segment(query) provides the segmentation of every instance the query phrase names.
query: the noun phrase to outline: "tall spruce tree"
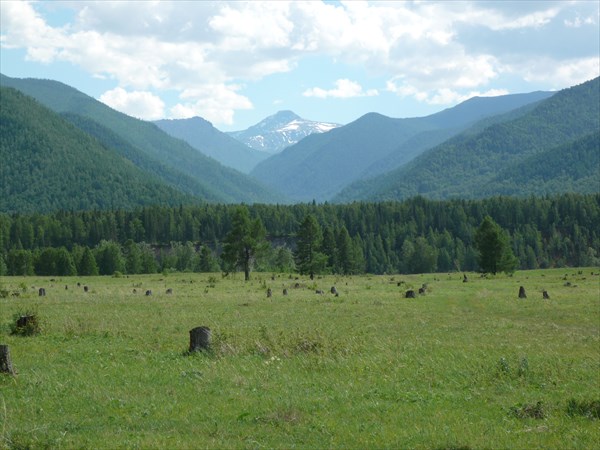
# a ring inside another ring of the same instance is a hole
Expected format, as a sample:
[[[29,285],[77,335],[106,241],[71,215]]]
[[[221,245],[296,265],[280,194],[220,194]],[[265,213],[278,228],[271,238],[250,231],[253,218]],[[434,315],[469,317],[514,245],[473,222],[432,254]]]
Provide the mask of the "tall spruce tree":
[[[297,247],[295,256],[297,268],[301,274],[308,274],[312,280],[315,274],[322,272],[325,268],[327,260],[327,256],[320,252],[322,240],[322,230],[314,215],[308,214],[301,224],[297,236]]]
[[[222,258],[224,262],[234,269],[241,268],[244,272],[246,282],[250,279],[250,272],[257,259],[261,258],[265,253],[269,247],[266,237],[266,230],[260,218],[251,221],[247,206],[241,206],[235,210],[232,221],[232,228],[225,238]]]
[[[475,244],[478,251],[478,263],[481,271],[494,274],[500,271],[511,273],[516,269],[518,262],[511,249],[508,237],[499,225],[489,216],[485,216],[481,224],[475,233]]]

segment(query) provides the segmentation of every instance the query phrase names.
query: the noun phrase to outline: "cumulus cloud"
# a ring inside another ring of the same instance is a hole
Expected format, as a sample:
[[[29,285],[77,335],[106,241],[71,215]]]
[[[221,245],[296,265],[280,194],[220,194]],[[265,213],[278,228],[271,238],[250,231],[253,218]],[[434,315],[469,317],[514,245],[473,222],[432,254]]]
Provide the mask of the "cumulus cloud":
[[[353,81],[346,79],[340,79],[335,82],[335,88],[328,90],[316,87],[311,88],[304,91],[303,96],[307,97],[328,98],[348,98],[370,96],[378,96],[378,91],[374,89],[370,89],[364,92],[361,85]]]
[[[363,67],[371,75],[390,80],[386,90],[427,102],[443,102],[493,88],[492,83],[504,76],[555,84],[560,81],[573,84],[598,75],[598,2],[551,1],[491,2],[314,2],[66,2],[51,5],[56,8],[72,8],[74,20],[62,27],[52,26],[44,19],[43,12],[49,3],[1,1],[0,6],[2,48],[24,48],[30,60],[45,63],[68,62],[98,77],[113,81],[126,93],[148,93],[156,97],[166,90],[179,92],[181,103],[162,109],[178,116],[203,113],[216,123],[229,123],[237,110],[252,108],[252,101],[240,93],[242,84],[295,69],[302,58],[316,56],[347,65]],[[364,90],[357,82],[340,78],[332,89],[314,87],[304,91],[303,96],[321,98],[344,98],[378,95],[376,90]],[[151,115],[160,109],[155,102]]]
[[[135,91],[129,92],[119,87],[106,92],[99,97],[101,101],[112,108],[134,117],[146,120],[156,120],[164,117],[164,110],[165,104],[159,97],[149,92]]]
[[[441,88],[430,91],[420,91],[413,86],[407,85],[398,85],[393,81],[388,81],[386,87],[387,90],[396,94],[402,97],[412,97],[419,101],[434,105],[447,105],[459,103],[473,97],[487,97],[505,95],[509,94],[508,89],[491,89],[484,91],[473,90],[466,92],[462,92],[448,88]]]
[[[170,110],[172,118],[189,118],[195,116],[200,116],[214,123],[233,124],[233,119],[234,111],[241,110],[252,109],[253,106],[250,100],[246,97],[235,92],[241,88],[237,85],[220,85],[210,85],[184,90],[180,95],[180,99],[184,101],[177,104]]]

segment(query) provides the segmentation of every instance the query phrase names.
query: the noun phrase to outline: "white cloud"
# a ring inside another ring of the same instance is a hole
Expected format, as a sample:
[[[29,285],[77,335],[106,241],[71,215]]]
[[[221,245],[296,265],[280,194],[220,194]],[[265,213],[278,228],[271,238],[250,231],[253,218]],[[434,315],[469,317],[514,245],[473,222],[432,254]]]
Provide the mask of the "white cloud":
[[[506,95],[510,93],[507,89],[490,89],[484,92],[480,91],[461,92],[448,88],[441,88],[431,91],[419,91],[416,87],[405,84],[398,85],[392,80],[387,82],[386,89],[402,97],[413,97],[419,101],[434,105],[447,105],[459,103],[474,97],[486,97]]]
[[[370,89],[366,91],[356,82],[346,79],[340,79],[335,82],[335,88],[328,90],[316,87],[311,88],[304,91],[303,96],[307,97],[328,98],[349,98],[371,96],[378,96],[378,91],[374,89]]]
[[[199,116],[214,123],[229,124],[233,124],[233,118],[235,110],[243,110],[252,109],[253,105],[248,98],[235,92],[241,88],[236,85],[229,85],[217,84],[188,89],[184,90],[179,96],[184,101],[175,105],[170,111],[172,119],[187,118],[195,116]]]
[[[158,97],[149,92],[134,91],[130,92],[118,87],[106,92],[99,97],[101,101],[112,108],[131,116],[146,120],[156,120],[164,117],[164,102]]]
[[[420,101],[441,102],[490,89],[505,73],[516,79],[531,80],[564,87],[598,75],[598,39],[579,39],[576,59],[559,45],[545,45],[542,56],[531,43],[562,42],[585,30],[588,34],[598,30],[598,2],[547,1],[517,2],[353,2],[327,3],[314,1],[280,2],[87,2],[37,3],[0,1],[1,48],[24,48],[29,60],[43,63],[68,62],[97,77],[112,80],[123,90],[151,93],[155,97],[167,90],[180,92],[182,102],[169,108],[174,115],[204,114],[216,123],[230,123],[236,110],[252,108],[252,102],[239,92],[239,86],[275,74],[293,71],[303,57],[316,56],[345,65],[364,67],[369,74],[390,80],[387,90],[402,95],[411,95]],[[358,82],[341,78],[332,89],[313,87],[302,95],[320,98],[344,98],[379,95],[375,89],[364,91]],[[48,7],[73,9],[74,19],[63,27],[51,26],[42,15]],[[485,31],[487,46],[476,45]],[[467,36],[461,33],[466,28],[473,32]],[[505,41],[510,35],[512,44],[509,48]]]

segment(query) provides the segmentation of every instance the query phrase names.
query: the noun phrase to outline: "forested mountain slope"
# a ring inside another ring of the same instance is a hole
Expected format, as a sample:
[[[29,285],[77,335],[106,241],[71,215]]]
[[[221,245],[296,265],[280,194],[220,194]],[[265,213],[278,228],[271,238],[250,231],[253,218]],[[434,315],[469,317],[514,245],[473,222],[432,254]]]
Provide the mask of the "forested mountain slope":
[[[194,194],[203,199],[224,202],[273,202],[280,201],[284,198],[251,178],[237,171],[223,166],[216,161],[202,154],[188,144],[165,133],[154,124],[133,118],[116,111],[71,87],[55,81],[34,79],[16,79],[1,75],[0,85],[15,88],[34,98],[56,112],[63,113],[70,113],[90,118],[99,124],[109,129],[122,139],[155,160],[172,169],[194,178],[200,186],[199,191]],[[205,197],[207,192],[211,192],[211,200]]]
[[[515,119],[500,123],[495,123],[478,132],[463,133],[422,154],[409,163],[360,187],[354,186],[354,190],[341,193],[335,200],[343,202],[353,199],[378,200],[404,199],[416,195],[423,195],[433,198],[475,198],[506,193],[505,184],[499,174],[507,176],[510,171],[533,162],[549,158],[549,162],[569,155],[569,151],[575,149],[570,143],[598,130],[600,126],[600,110],[599,79],[597,78],[580,85],[560,91],[550,98],[538,103],[531,111]],[[569,192],[587,177],[594,175],[588,171],[569,175],[574,180],[580,180],[574,185],[567,183],[563,186],[559,182],[545,181],[546,188],[552,187],[551,192]],[[520,180],[519,184],[523,189],[511,190],[514,194],[529,195],[539,191],[527,180]],[[563,145],[562,151],[566,153],[558,158],[554,152],[544,156],[545,152]],[[549,171],[558,175],[558,169]]]
[[[158,204],[174,205],[197,202],[193,197],[184,194],[164,184],[156,177],[149,176],[129,161],[125,159],[112,149],[103,146],[95,139],[66,121],[62,117],[15,89],[0,87],[0,212],[31,212],[41,213],[60,209],[67,210],[133,208],[138,206]]]
[[[106,147],[113,149],[128,160],[144,171],[157,177],[170,186],[185,193],[199,197],[209,202],[218,202],[221,197],[218,193],[213,191],[193,177],[183,173],[169,166],[163,162],[157,161],[126,141],[111,130],[96,122],[90,118],[70,113],[64,113],[60,115],[80,129],[93,136]]]
[[[511,165],[500,172],[482,191],[483,196],[498,195],[496,194],[515,196],[521,195],[525,192],[531,195],[536,195],[540,196],[565,192],[574,192],[586,194],[600,193],[600,130],[571,142],[548,150],[528,158],[523,162]]]
[[[256,150],[242,143],[225,133],[218,130],[209,122],[199,117],[195,117],[187,119],[161,120],[153,121],[158,127],[170,135],[184,141],[207,156],[214,158],[222,164],[248,174],[258,163],[269,157],[268,153]]]
[[[350,183],[367,175],[387,171],[407,162],[423,151],[451,137],[480,119],[505,112],[548,97],[551,93],[537,92],[535,93],[471,99],[457,106],[426,117],[401,119],[394,119],[374,113],[370,113],[347,125],[322,134],[310,136],[259,164],[250,174],[296,200],[304,201],[317,200],[328,200]]]

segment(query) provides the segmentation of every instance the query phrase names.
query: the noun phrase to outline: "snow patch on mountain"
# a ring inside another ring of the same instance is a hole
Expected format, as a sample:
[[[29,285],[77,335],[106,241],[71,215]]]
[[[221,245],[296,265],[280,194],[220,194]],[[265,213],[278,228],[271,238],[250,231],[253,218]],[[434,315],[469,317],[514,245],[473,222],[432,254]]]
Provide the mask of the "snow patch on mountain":
[[[296,143],[310,134],[327,132],[342,125],[332,123],[312,121],[301,118],[291,111],[280,111],[277,113],[268,117],[257,124],[245,130],[232,132],[227,133],[232,137],[253,148],[273,154],[281,152],[285,148]]]

